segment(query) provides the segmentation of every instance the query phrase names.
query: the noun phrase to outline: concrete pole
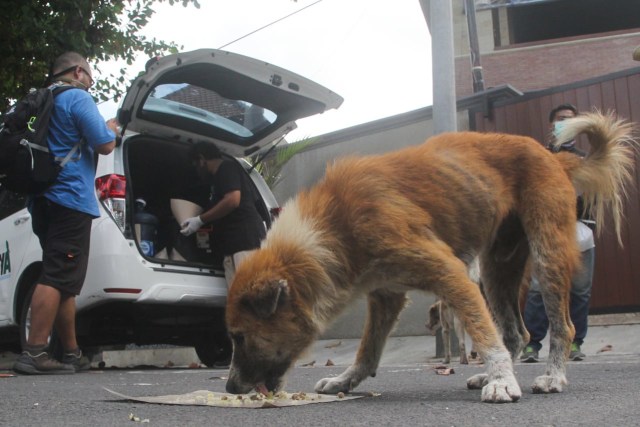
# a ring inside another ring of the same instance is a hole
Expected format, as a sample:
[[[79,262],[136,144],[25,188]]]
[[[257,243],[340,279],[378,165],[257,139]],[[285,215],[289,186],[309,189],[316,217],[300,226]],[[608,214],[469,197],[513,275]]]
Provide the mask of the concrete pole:
[[[433,100],[433,122],[434,134],[457,130],[454,53],[452,5],[451,0],[420,0],[421,6],[431,33],[432,45]]]
[[[451,0],[420,0],[422,10],[431,34],[432,44],[433,103],[433,125],[434,135],[444,132],[457,130],[455,79],[452,2]],[[444,357],[443,337],[440,329],[436,335],[436,357]],[[457,356],[459,352],[455,331],[451,331],[453,339],[452,346],[452,356]]]

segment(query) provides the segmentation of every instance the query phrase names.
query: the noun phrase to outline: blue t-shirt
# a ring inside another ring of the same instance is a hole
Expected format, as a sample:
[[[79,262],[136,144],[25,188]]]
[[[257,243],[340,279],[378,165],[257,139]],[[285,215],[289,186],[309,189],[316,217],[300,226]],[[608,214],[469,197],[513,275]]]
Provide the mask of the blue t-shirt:
[[[60,205],[98,217],[99,213],[94,184],[95,175],[94,152],[94,147],[113,141],[115,137],[114,133],[108,128],[89,92],[79,89],[72,89],[61,93],[55,97],[55,103],[49,125],[48,144],[55,157],[63,158],[80,140],[85,139],[79,150],[73,155],[71,160],[63,167],[56,181],[44,194],[46,198]]]

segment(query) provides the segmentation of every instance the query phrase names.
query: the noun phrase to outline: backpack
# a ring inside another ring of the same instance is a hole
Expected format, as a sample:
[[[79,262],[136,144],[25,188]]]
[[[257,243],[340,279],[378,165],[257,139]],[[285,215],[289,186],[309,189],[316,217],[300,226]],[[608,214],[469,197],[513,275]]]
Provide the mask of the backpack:
[[[54,98],[57,94],[76,87],[70,86],[53,86],[45,88],[32,89],[24,98],[20,100],[4,115],[0,129],[0,187],[22,194],[35,195],[43,192],[54,183],[60,171],[81,145],[77,143],[64,158],[56,158],[50,152],[47,141],[49,122],[54,103]]]

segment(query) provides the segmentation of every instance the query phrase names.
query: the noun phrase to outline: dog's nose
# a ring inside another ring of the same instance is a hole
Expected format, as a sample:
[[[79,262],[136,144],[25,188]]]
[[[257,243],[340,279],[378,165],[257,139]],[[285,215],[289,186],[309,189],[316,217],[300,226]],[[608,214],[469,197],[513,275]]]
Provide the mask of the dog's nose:
[[[236,394],[241,394],[250,392],[253,388],[253,385],[248,385],[234,379],[232,375],[230,375],[225,386],[227,393]]]
[[[227,393],[235,394],[239,394],[243,393],[240,391],[240,389],[236,383],[231,380],[228,380],[225,387]]]

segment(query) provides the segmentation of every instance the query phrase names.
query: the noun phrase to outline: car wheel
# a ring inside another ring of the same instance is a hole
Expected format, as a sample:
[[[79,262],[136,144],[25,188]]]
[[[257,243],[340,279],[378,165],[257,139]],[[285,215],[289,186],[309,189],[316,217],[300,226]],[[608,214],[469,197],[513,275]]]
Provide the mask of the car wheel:
[[[218,367],[218,365],[228,365],[231,356],[232,350],[231,342],[225,334],[218,334],[195,344],[195,351],[201,362],[208,367]]]
[[[29,334],[31,327],[31,300],[35,287],[35,283],[30,289],[23,301],[20,317],[20,338],[21,346],[23,349],[27,345]],[[63,346],[54,329],[48,340],[49,352],[56,359],[61,360],[63,353]]]

